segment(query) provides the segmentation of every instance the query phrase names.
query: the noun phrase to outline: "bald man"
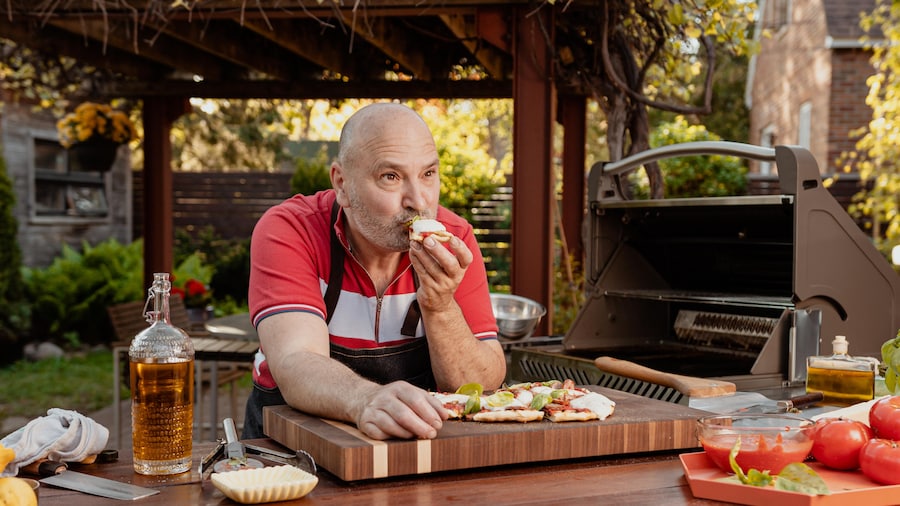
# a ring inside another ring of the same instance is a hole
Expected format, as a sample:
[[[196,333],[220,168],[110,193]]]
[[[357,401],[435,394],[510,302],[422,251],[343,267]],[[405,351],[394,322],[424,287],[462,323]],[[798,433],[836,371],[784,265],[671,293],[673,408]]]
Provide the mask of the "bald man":
[[[254,388],[248,400],[242,438],[263,437],[262,406],[285,403],[305,413],[353,423],[370,438],[435,438],[448,414],[427,390],[453,391],[464,383],[476,382],[491,390],[500,386],[507,370],[492,311],[484,263],[470,224],[439,204],[440,182],[439,159],[432,133],[420,116],[407,107],[390,102],[365,106],[348,119],[341,132],[339,154],[329,171],[333,188],[310,196],[296,195],[266,212],[255,228],[252,237],[249,300],[251,318],[260,338],[260,349],[254,362]],[[416,216],[440,220],[453,236],[446,244],[427,238],[421,242],[409,240],[408,223]]]

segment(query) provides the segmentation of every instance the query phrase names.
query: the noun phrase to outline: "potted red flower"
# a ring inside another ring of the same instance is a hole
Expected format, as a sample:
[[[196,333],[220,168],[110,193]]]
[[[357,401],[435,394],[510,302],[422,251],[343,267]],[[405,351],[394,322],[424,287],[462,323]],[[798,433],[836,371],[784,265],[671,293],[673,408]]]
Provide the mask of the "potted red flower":
[[[183,283],[174,283],[171,292],[181,296],[191,321],[198,323],[203,323],[212,316],[213,309],[212,302],[212,293],[208,286],[202,282],[194,278],[189,278]]]

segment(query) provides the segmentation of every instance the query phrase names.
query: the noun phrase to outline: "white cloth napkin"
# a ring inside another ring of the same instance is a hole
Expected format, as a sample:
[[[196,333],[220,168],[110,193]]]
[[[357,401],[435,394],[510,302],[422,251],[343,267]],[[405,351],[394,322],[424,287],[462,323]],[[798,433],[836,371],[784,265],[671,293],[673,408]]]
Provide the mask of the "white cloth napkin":
[[[107,428],[90,418],[75,411],[56,408],[50,408],[46,415],[30,421],[24,426],[2,439],[2,445],[15,451],[15,459],[8,464],[0,476],[16,476],[19,468],[45,458],[62,462],[79,462],[102,451],[108,442],[109,432]]]

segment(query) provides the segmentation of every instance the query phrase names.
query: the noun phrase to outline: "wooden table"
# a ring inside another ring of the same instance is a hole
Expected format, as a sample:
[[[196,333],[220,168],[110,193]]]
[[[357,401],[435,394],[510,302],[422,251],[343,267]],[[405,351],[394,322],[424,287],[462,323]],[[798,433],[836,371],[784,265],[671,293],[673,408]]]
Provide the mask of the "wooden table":
[[[209,436],[205,439],[211,441],[216,439],[218,422],[218,394],[219,374],[218,362],[234,362],[244,364],[252,364],[255,354],[259,347],[257,334],[250,321],[248,312],[208,320],[204,325],[211,338],[192,338],[195,350],[196,380],[196,402],[199,407],[203,405],[200,370],[204,361],[213,362],[210,372],[209,411]],[[203,441],[204,426],[203,420],[197,420],[198,434]]]
[[[508,466],[387,479],[345,482],[320,469],[318,486],[307,496],[296,501],[277,504],[403,505],[408,504],[519,504],[529,502],[537,504],[698,505],[724,504],[718,502],[696,499],[692,495],[676,453],[655,454],[586,459],[562,463]],[[159,494],[139,500],[135,504],[153,506],[235,504],[223,495],[208,479],[201,481],[197,471],[199,460],[214,447],[214,443],[201,443],[194,446],[194,464],[191,472],[169,477],[156,477],[139,475],[133,472],[130,450],[120,451],[119,462],[84,466],[72,466],[73,470],[160,490]],[[120,501],[42,485],[40,492],[40,506],[122,505]],[[279,447],[272,440],[253,440],[253,445]]]

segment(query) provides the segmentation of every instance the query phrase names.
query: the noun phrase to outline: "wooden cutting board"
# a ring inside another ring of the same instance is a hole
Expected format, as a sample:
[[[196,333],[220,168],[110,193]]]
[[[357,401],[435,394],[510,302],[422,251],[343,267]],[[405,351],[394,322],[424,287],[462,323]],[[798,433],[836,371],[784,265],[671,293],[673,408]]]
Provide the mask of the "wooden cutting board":
[[[617,403],[614,414],[604,421],[554,423],[548,421],[525,423],[484,423],[448,420],[434,440],[398,440],[378,441],[367,438],[352,425],[307,415],[287,406],[270,406],[263,409],[265,434],[292,450],[302,449],[310,453],[318,465],[345,481],[351,481],[510,464],[666,450],[699,448],[695,430],[696,419],[708,413],[683,406],[597,386],[588,387],[605,395]]]

